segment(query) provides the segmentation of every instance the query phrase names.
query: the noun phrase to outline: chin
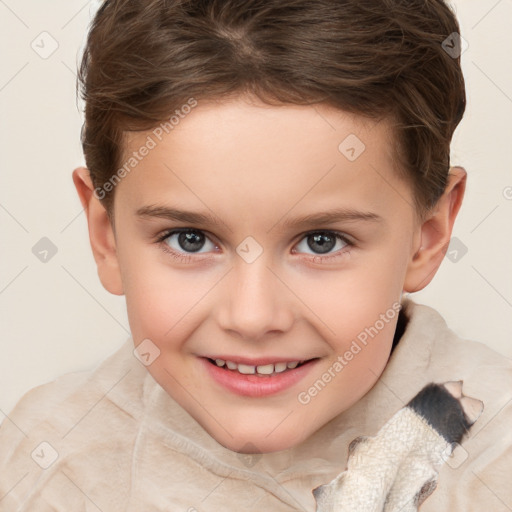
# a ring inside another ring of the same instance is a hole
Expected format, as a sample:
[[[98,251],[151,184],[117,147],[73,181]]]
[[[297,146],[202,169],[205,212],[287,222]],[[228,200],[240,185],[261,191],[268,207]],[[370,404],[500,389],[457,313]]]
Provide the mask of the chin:
[[[247,432],[235,434],[231,437],[223,431],[222,433],[214,432],[210,434],[219,444],[232,451],[242,454],[258,454],[276,452],[292,448],[304,441],[307,436],[303,431],[299,437],[296,432],[285,430],[281,432],[269,435],[266,431],[262,433],[261,429],[254,432]]]

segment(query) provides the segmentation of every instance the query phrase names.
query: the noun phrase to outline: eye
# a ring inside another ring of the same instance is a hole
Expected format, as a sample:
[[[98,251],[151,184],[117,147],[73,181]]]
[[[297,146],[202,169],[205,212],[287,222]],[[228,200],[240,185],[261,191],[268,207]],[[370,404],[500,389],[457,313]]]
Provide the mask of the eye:
[[[219,248],[203,231],[192,228],[181,228],[167,231],[160,236],[157,241],[164,251],[177,260],[183,263],[192,263],[194,260],[194,254],[203,254]],[[343,249],[352,247],[353,243],[346,237],[343,234],[331,231],[316,231],[314,232],[306,233],[301,240],[292,251],[295,253],[299,252],[311,255],[315,260],[327,260],[331,258],[337,258],[348,254],[349,251]]]
[[[176,253],[182,253],[184,252],[189,254],[193,253],[208,252],[215,249],[216,245],[208,239],[208,238],[202,231],[193,229],[182,229],[165,233],[160,239],[161,241]],[[200,251],[206,246],[206,251]]]
[[[345,237],[338,233],[329,231],[319,231],[306,234],[299,244],[296,245],[297,249],[293,252],[305,252],[309,249],[314,252],[308,254],[319,255],[328,253],[336,248],[336,253],[340,251],[351,244]]]

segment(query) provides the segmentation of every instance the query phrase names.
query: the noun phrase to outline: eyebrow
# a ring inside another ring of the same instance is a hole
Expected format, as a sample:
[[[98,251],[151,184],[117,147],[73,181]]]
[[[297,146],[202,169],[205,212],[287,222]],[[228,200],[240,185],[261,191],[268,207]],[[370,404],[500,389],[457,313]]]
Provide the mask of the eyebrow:
[[[363,221],[379,222],[385,220],[380,216],[373,212],[369,212],[361,211],[349,208],[339,208],[331,210],[289,219],[283,221],[282,225],[286,228],[292,227],[297,228],[310,225],[327,224],[343,221],[348,222]]]
[[[296,229],[317,225],[333,223],[342,221],[349,222],[363,221],[376,222],[380,222],[384,220],[381,216],[373,212],[361,211],[349,208],[339,208],[331,210],[315,213],[276,222],[272,228],[279,224],[285,229],[295,228]],[[173,221],[178,221],[191,224],[209,226],[216,226],[223,223],[219,218],[209,213],[187,211],[160,205],[149,205],[138,208],[135,215],[141,218],[161,218]]]
[[[211,214],[182,210],[165,206],[155,205],[149,205],[139,208],[136,212],[136,216],[143,218],[161,218],[169,220],[180,221],[193,224],[215,225],[219,223],[219,220]]]

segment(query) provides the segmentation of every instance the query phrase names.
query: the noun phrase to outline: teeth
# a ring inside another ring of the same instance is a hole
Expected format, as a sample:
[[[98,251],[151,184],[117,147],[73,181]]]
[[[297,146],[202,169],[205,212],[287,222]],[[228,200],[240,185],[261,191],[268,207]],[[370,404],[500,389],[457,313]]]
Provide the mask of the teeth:
[[[238,364],[232,361],[226,361],[222,359],[215,359],[215,362],[218,367],[222,367],[226,366],[229,370],[236,370],[242,374],[270,375],[274,373],[280,373],[288,369],[294,369],[299,365],[299,361],[272,363],[269,364],[256,366],[243,364]]]
[[[274,371],[274,364],[266,364],[268,365],[263,365],[257,366],[257,373],[261,374],[268,375],[272,374]]]
[[[238,371],[243,374],[254,374],[255,372],[255,366],[248,365],[242,364],[238,364]]]
[[[283,372],[287,367],[287,363],[283,362],[281,363],[276,363],[274,366],[274,371],[277,373]]]

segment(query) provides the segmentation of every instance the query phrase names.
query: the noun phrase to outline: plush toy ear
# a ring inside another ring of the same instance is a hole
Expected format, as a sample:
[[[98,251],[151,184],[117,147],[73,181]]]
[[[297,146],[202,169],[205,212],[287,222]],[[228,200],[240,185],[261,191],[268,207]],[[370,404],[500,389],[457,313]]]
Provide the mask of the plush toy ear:
[[[462,388],[463,382],[464,381],[461,380],[457,381],[450,381],[443,384],[446,389],[451,393],[454,398],[460,399],[462,396]]]
[[[365,511],[394,512],[417,512],[417,508],[436,490],[438,476],[437,467],[446,461],[447,448],[460,441],[483,410],[483,402],[475,398],[464,396],[462,388],[463,380],[440,383],[428,383],[401,409],[394,414],[379,430],[375,436],[358,436],[348,446],[349,456],[346,470],[328,484],[317,487],[313,492],[317,505],[317,512]]]
[[[316,487],[312,492],[316,502],[316,512],[337,512],[336,505],[336,500],[337,490],[345,477],[345,473],[341,473],[337,478],[330,483]],[[332,485],[335,484],[335,487]]]
[[[484,406],[483,401],[467,396],[463,396],[460,401],[461,405],[470,425],[474,424],[483,412]]]
[[[348,448],[349,457],[353,455],[358,445],[365,442],[369,439],[369,436],[359,436],[351,441]]]
[[[433,493],[437,486],[437,478],[432,478],[426,482],[422,487],[418,493],[414,498],[414,507],[419,508],[426,499]]]
[[[317,502],[318,504],[322,498],[323,494],[328,491],[329,488],[328,485],[321,485],[315,488],[314,488],[312,492]]]
[[[317,504],[316,512],[322,510],[320,507],[324,506],[324,504],[329,501],[329,497],[331,493],[331,488],[327,485],[321,485],[317,487],[312,491],[314,497]]]

